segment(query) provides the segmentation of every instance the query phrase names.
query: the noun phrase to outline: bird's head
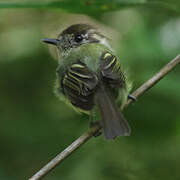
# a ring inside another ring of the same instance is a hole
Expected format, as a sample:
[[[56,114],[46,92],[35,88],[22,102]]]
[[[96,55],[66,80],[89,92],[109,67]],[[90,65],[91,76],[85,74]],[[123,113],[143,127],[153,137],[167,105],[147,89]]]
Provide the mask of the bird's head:
[[[89,43],[99,43],[104,45],[108,47],[110,47],[108,41],[106,37],[100,33],[93,27],[91,25],[85,24],[74,24],[67,28],[59,34],[57,38],[55,39],[47,39],[49,38],[42,39],[43,42],[57,46],[57,47],[62,54],[66,54],[74,48],[80,47],[81,45]]]

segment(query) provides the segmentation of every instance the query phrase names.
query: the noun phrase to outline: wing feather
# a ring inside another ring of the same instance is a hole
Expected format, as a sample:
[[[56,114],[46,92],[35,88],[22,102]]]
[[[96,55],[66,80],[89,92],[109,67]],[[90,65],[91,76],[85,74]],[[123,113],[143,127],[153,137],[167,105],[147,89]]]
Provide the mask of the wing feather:
[[[82,62],[78,62],[78,63],[73,64],[69,67],[67,69],[62,79],[62,83],[61,83],[64,94],[67,96],[71,103],[72,104],[76,107],[80,108],[83,110],[90,110],[93,108],[94,104],[94,93],[98,84],[98,79],[95,73],[89,70],[87,66],[83,63]]]

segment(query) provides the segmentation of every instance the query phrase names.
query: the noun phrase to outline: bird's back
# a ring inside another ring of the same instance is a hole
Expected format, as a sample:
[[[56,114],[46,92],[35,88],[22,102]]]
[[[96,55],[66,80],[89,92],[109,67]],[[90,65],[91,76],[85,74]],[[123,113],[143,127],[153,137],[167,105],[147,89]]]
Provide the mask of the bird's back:
[[[80,61],[86,64],[89,69],[93,72],[97,72],[99,68],[100,62],[101,57],[104,52],[111,52],[111,50],[107,47],[105,45],[99,44],[97,43],[96,45],[89,43],[91,44],[85,44],[79,47],[72,49],[70,53],[66,57],[61,60],[60,61],[60,66],[68,67],[70,65],[79,61]]]

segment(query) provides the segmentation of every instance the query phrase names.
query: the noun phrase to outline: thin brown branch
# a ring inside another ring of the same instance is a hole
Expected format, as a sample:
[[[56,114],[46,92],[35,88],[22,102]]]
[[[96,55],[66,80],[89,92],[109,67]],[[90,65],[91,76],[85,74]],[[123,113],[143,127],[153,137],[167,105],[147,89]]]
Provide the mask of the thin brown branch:
[[[97,125],[95,126],[94,126],[88,130],[88,131],[83,134],[70,145],[60,153],[47,164],[41,169],[33,176],[28,180],[38,180],[42,178],[46,175],[52,170],[65,159],[69,156],[76,150],[89,140],[93,135],[101,129],[101,127]]]
[[[177,57],[172,60],[167,64],[157,73],[151,78],[143,84],[137,89],[132,93],[133,96],[137,98],[142,95],[152,87],[159,81],[169,72],[177,65],[180,63],[180,55],[177,56]],[[126,107],[130,104],[131,104],[133,100],[131,99],[129,99],[126,104],[125,107]]]
[[[59,164],[65,159],[69,156],[76,150],[89,140],[94,134],[98,132],[101,128],[99,125],[96,125],[88,130],[87,132],[82,135],[77,139],[63,151],[60,153],[53,159],[28,180],[38,180],[42,178],[46,175]],[[133,91],[132,95],[137,98],[142,95],[153,86],[160,80],[170,71],[177,65],[180,63],[180,55],[178,55],[178,56],[167,64],[156,74],[141,86],[134,92]],[[126,107],[130,104],[132,103],[132,99],[128,100],[125,106]]]

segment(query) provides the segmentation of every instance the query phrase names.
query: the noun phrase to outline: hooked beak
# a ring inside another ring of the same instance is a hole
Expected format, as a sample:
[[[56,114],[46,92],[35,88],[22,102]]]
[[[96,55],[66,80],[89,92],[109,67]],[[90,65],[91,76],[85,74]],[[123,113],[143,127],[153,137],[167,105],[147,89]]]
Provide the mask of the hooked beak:
[[[44,38],[45,39],[41,39],[41,41],[49,44],[56,45],[57,47],[57,45],[60,40],[56,39],[52,39]]]

